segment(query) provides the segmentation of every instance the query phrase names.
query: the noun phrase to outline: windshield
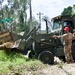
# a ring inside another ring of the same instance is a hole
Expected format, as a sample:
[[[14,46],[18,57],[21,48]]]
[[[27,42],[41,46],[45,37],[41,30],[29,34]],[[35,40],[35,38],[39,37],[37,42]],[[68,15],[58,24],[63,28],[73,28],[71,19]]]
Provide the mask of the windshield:
[[[53,30],[60,28],[60,21],[57,21],[53,23]]]

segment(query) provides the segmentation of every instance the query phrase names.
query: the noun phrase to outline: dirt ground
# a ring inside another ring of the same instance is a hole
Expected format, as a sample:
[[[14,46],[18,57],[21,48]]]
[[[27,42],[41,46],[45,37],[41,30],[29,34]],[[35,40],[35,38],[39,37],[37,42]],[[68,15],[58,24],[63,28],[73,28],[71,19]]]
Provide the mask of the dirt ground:
[[[41,67],[36,66],[29,68],[28,67],[26,68],[26,67],[22,69],[25,69],[24,71],[19,73],[20,72],[15,72],[15,71],[12,73],[7,74],[10,75],[75,75],[75,63],[68,64],[63,62],[57,58],[55,58],[55,63],[52,65],[44,64],[40,66]]]
[[[44,69],[36,71],[32,72],[34,73],[30,75],[75,75],[75,63],[72,64],[64,64],[52,65],[46,65],[48,66]]]

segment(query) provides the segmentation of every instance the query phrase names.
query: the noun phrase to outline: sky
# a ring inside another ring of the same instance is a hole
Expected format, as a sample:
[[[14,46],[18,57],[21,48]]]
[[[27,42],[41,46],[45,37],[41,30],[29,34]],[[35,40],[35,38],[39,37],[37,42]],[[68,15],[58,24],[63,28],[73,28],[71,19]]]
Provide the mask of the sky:
[[[32,16],[33,16],[37,19],[35,20],[39,20],[39,16],[36,14],[40,12],[43,13],[42,18],[44,16],[48,16],[49,18],[50,19],[61,14],[61,13],[64,9],[65,8],[69,6],[71,6],[75,5],[75,0],[30,0],[32,1],[31,5],[32,3]],[[29,18],[29,9],[27,10],[28,16]],[[5,1],[4,4],[6,3],[6,0],[3,1]],[[42,21],[42,23],[43,23],[43,22]],[[44,26],[43,25],[43,27],[44,27]]]
[[[36,14],[40,12],[43,13],[42,18],[44,16],[48,16],[49,18],[50,19],[61,14],[64,9],[65,8],[69,6],[71,6],[75,5],[75,0],[32,0],[32,15],[38,20],[39,20],[39,16]],[[42,29],[45,29],[44,22],[42,22],[42,26],[43,24]]]
[[[69,6],[73,6],[75,4],[75,0],[32,0],[32,10],[33,16],[37,16],[35,15],[39,12],[42,12],[44,16],[45,15],[46,15],[50,18],[54,17],[55,16],[60,15],[64,8],[68,7]]]

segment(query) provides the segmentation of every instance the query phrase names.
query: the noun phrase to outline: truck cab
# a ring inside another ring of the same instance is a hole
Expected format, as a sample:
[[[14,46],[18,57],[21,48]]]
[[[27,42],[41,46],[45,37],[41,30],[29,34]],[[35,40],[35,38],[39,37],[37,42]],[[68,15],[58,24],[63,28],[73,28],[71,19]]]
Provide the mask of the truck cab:
[[[73,16],[69,15],[65,15],[63,16],[59,16],[52,18],[51,22],[52,21],[53,22],[53,26],[52,30],[56,30],[57,32],[57,28],[59,31],[60,27],[62,32],[61,33],[62,35],[64,33],[63,30],[65,26],[68,26],[70,28],[70,32],[73,33],[73,30],[75,26],[74,23],[75,25]]]

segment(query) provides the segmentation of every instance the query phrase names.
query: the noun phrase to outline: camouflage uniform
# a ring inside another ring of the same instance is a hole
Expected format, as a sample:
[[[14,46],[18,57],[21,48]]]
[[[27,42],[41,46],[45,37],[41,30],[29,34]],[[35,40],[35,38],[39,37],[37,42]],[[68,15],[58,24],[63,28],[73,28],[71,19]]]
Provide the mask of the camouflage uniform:
[[[75,37],[72,33],[68,32],[69,33],[66,33],[60,36],[57,37],[60,38],[60,37],[63,38],[64,44],[64,50],[66,62],[69,63],[73,62],[72,53],[71,47],[72,45],[72,41]]]

